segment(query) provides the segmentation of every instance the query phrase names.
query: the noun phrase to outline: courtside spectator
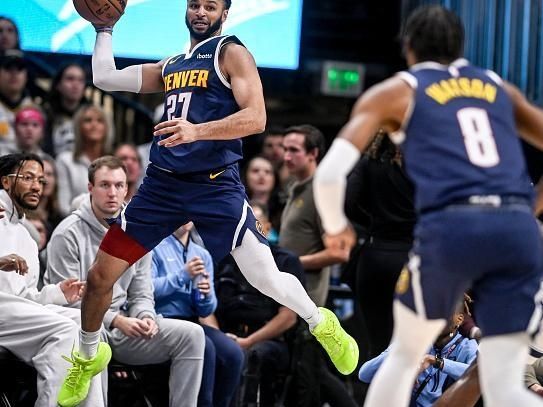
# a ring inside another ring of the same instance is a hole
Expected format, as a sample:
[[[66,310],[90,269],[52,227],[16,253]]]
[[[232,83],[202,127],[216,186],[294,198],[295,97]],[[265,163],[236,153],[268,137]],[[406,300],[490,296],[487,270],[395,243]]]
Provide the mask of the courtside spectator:
[[[152,269],[156,311],[164,317],[199,322],[199,318],[210,317],[217,307],[217,299],[214,288],[214,271],[212,258],[208,251],[194,242],[190,236],[194,225],[190,222],[182,226],[153,249],[153,265]],[[241,348],[216,327],[203,325],[205,336],[204,368],[198,401],[199,407],[229,407],[238,386],[244,359]]]
[[[202,328],[198,325],[190,322],[163,318],[155,313],[151,272],[151,254],[148,253],[130,267],[115,284],[112,289],[112,302],[104,317],[105,333],[115,359],[123,363],[135,365],[155,364],[170,361],[170,407],[190,405],[195,407],[201,380],[205,340]],[[126,179],[126,171],[121,161],[114,156],[105,156],[93,161],[88,170],[88,188],[89,192],[78,209],[61,222],[53,233],[47,249],[48,267],[45,278],[46,282],[55,283],[67,278],[80,278],[86,281],[88,271],[95,258],[101,241],[109,227],[105,219],[115,217],[122,208],[127,190]],[[73,305],[79,307],[80,303]]]

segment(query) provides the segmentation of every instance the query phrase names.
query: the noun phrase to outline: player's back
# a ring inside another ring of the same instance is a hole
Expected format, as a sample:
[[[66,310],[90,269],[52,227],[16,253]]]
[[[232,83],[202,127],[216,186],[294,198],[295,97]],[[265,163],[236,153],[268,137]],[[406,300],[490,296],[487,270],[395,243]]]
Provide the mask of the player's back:
[[[165,61],[162,74],[165,90],[164,111],[161,122],[177,118],[183,118],[194,124],[198,124],[222,119],[238,111],[238,106],[229,83],[220,70],[219,57],[222,47],[231,42],[242,44],[235,36],[216,36],[208,39],[196,45],[191,52],[174,56]],[[169,136],[154,137],[149,160],[156,166],[179,174],[199,172],[221,168],[238,161],[242,158],[242,143],[239,139],[220,141],[199,141],[178,145],[174,147],[159,147],[156,142]]]
[[[415,89],[412,110],[404,129],[406,138],[403,146],[407,172],[416,185],[416,208],[422,212],[443,207],[449,204],[477,196],[491,195],[510,196],[531,199],[532,191],[515,125],[512,103],[499,77],[494,73],[471,65],[465,60],[461,59],[448,66],[430,62],[418,64],[412,67],[409,72],[399,74]]]

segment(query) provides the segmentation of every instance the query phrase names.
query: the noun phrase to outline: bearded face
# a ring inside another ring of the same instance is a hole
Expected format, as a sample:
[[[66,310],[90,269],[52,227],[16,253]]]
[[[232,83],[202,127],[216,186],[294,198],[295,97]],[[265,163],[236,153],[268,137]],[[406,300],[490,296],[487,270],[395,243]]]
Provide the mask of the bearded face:
[[[192,38],[200,42],[209,38],[221,32],[223,22],[226,18],[228,12],[225,8],[223,1],[219,0],[189,0],[187,6],[187,10],[185,18],[185,22]]]

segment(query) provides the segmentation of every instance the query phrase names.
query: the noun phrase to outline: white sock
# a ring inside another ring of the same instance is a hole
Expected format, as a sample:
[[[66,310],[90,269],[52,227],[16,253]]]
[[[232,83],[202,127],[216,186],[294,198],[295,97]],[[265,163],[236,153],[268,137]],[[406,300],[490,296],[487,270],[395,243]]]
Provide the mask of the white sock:
[[[528,355],[529,343],[528,334],[523,332],[482,338],[479,348],[479,375],[484,404],[494,407],[516,406],[529,407],[543,407],[543,400],[524,387],[523,378]]]
[[[445,319],[433,320],[428,320],[421,317],[397,300],[394,301],[394,314],[395,326],[389,354],[377,372],[370,385],[364,407],[381,407],[386,406],[405,407],[409,405],[414,383],[420,362],[441,330],[445,327],[446,323]]]
[[[87,332],[81,329],[79,337],[80,346],[79,351],[80,354],[83,358],[88,359],[92,358],[96,355],[98,346],[100,339],[100,330],[93,332]]]
[[[259,241],[252,231],[247,230],[243,237],[242,244],[234,250],[231,253],[240,270],[249,283],[264,294],[297,313],[301,317],[309,323],[310,329],[320,322],[322,317],[315,304],[310,298],[300,282],[294,275],[279,271],[273,257],[270,249]]]
[[[323,316],[317,307],[315,307],[315,310],[313,314],[307,318],[304,318],[306,322],[307,322],[309,326],[309,330],[311,331],[323,320]]]

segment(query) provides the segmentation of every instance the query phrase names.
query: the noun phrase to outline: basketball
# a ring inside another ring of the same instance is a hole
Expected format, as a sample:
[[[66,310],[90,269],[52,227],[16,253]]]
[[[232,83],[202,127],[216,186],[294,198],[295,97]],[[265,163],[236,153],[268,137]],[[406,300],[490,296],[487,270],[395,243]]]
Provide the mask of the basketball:
[[[114,24],[121,16],[124,12],[127,1],[125,0],[73,0],[74,7],[81,17],[94,24],[103,25],[107,25]]]

